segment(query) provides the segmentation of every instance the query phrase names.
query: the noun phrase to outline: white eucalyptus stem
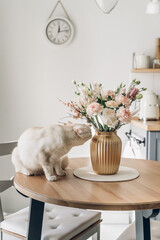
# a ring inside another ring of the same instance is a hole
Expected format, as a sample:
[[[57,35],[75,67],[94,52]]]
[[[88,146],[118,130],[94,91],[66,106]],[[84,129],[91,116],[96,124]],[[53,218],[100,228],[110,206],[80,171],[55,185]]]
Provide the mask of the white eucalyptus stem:
[[[135,109],[132,113],[131,111],[131,116],[134,116],[139,112],[140,108]]]
[[[97,128],[100,132],[99,123],[96,115],[95,117],[95,122],[97,126]]]

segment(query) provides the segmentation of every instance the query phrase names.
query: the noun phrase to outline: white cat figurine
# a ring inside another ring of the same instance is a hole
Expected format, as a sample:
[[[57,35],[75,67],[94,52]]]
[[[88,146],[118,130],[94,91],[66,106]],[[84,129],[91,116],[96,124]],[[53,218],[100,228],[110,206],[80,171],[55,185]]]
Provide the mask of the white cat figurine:
[[[12,157],[12,161],[15,167],[16,172],[20,172],[26,175],[37,175],[43,172],[49,181],[55,181],[58,179],[54,173],[54,169],[58,176],[63,176],[67,174],[63,169],[67,168],[68,162],[68,156],[64,156],[69,152],[72,147],[84,144],[88,140],[90,139],[92,135],[90,129],[87,125],[83,124],[71,124],[69,125],[54,125],[46,127],[34,127],[27,130],[20,136],[17,147],[13,150]]]

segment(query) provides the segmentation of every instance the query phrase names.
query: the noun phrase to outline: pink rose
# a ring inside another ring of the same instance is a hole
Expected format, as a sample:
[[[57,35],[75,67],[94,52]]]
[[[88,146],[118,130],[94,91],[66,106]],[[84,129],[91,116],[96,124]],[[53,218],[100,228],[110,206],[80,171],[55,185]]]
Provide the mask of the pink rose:
[[[116,101],[110,100],[111,101],[107,101],[105,104],[107,107],[114,108],[118,107],[118,103]]]
[[[94,102],[90,104],[89,104],[86,110],[86,111],[89,116],[94,115],[98,115],[101,111],[102,113],[103,107],[103,106],[98,103]]]
[[[103,99],[107,99],[109,95],[112,99],[113,98],[115,97],[115,92],[111,90],[107,90],[109,91],[106,91],[102,93],[102,97]]]
[[[129,98],[123,95],[119,94],[120,95],[117,95],[115,99],[118,104],[122,104],[127,107],[130,105],[131,101]]]
[[[131,119],[131,114],[129,110],[130,109],[124,108],[123,106],[121,107],[117,110],[116,114],[118,118],[121,122],[126,124],[130,123]]]
[[[139,89],[138,89],[134,87],[133,87],[130,92],[129,95],[129,96],[131,99],[135,98],[136,95],[139,91]]]

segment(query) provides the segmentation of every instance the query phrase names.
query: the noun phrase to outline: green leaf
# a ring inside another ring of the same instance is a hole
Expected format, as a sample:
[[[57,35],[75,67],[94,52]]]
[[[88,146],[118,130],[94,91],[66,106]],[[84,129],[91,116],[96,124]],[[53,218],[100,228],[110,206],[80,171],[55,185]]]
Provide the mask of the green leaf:
[[[135,85],[138,85],[142,82],[139,81],[134,82],[137,84]]]
[[[142,91],[146,91],[148,89],[146,88],[142,88]]]
[[[142,99],[143,97],[143,95],[139,93],[139,94],[136,95],[136,99]]]
[[[105,132],[108,132],[108,126],[106,125],[104,126]]]
[[[79,96],[80,94],[81,93],[75,92],[74,93]]]

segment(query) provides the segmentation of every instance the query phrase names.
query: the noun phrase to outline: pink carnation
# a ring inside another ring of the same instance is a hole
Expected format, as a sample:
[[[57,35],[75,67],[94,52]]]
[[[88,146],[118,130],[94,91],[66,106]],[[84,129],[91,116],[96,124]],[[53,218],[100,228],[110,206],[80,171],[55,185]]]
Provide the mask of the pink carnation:
[[[130,123],[131,119],[131,114],[129,110],[130,109],[124,108],[123,106],[119,108],[116,113],[118,118],[121,122],[126,124]]]
[[[94,102],[90,104],[89,104],[86,110],[86,111],[89,116],[94,115],[98,115],[101,111],[102,113],[103,107],[103,106],[98,103]]]
[[[131,99],[135,98],[136,95],[139,91],[139,89],[138,89],[134,87],[135,88],[132,88],[129,94],[129,96]]]
[[[116,97],[115,96],[115,92],[111,90],[107,90],[109,91],[106,91],[102,93],[102,97],[105,99],[109,98],[107,97],[110,96],[112,98]]]
[[[127,107],[130,105],[131,101],[128,97],[125,96],[120,94],[121,95],[117,95],[115,99],[118,104],[122,104],[126,106]]]

